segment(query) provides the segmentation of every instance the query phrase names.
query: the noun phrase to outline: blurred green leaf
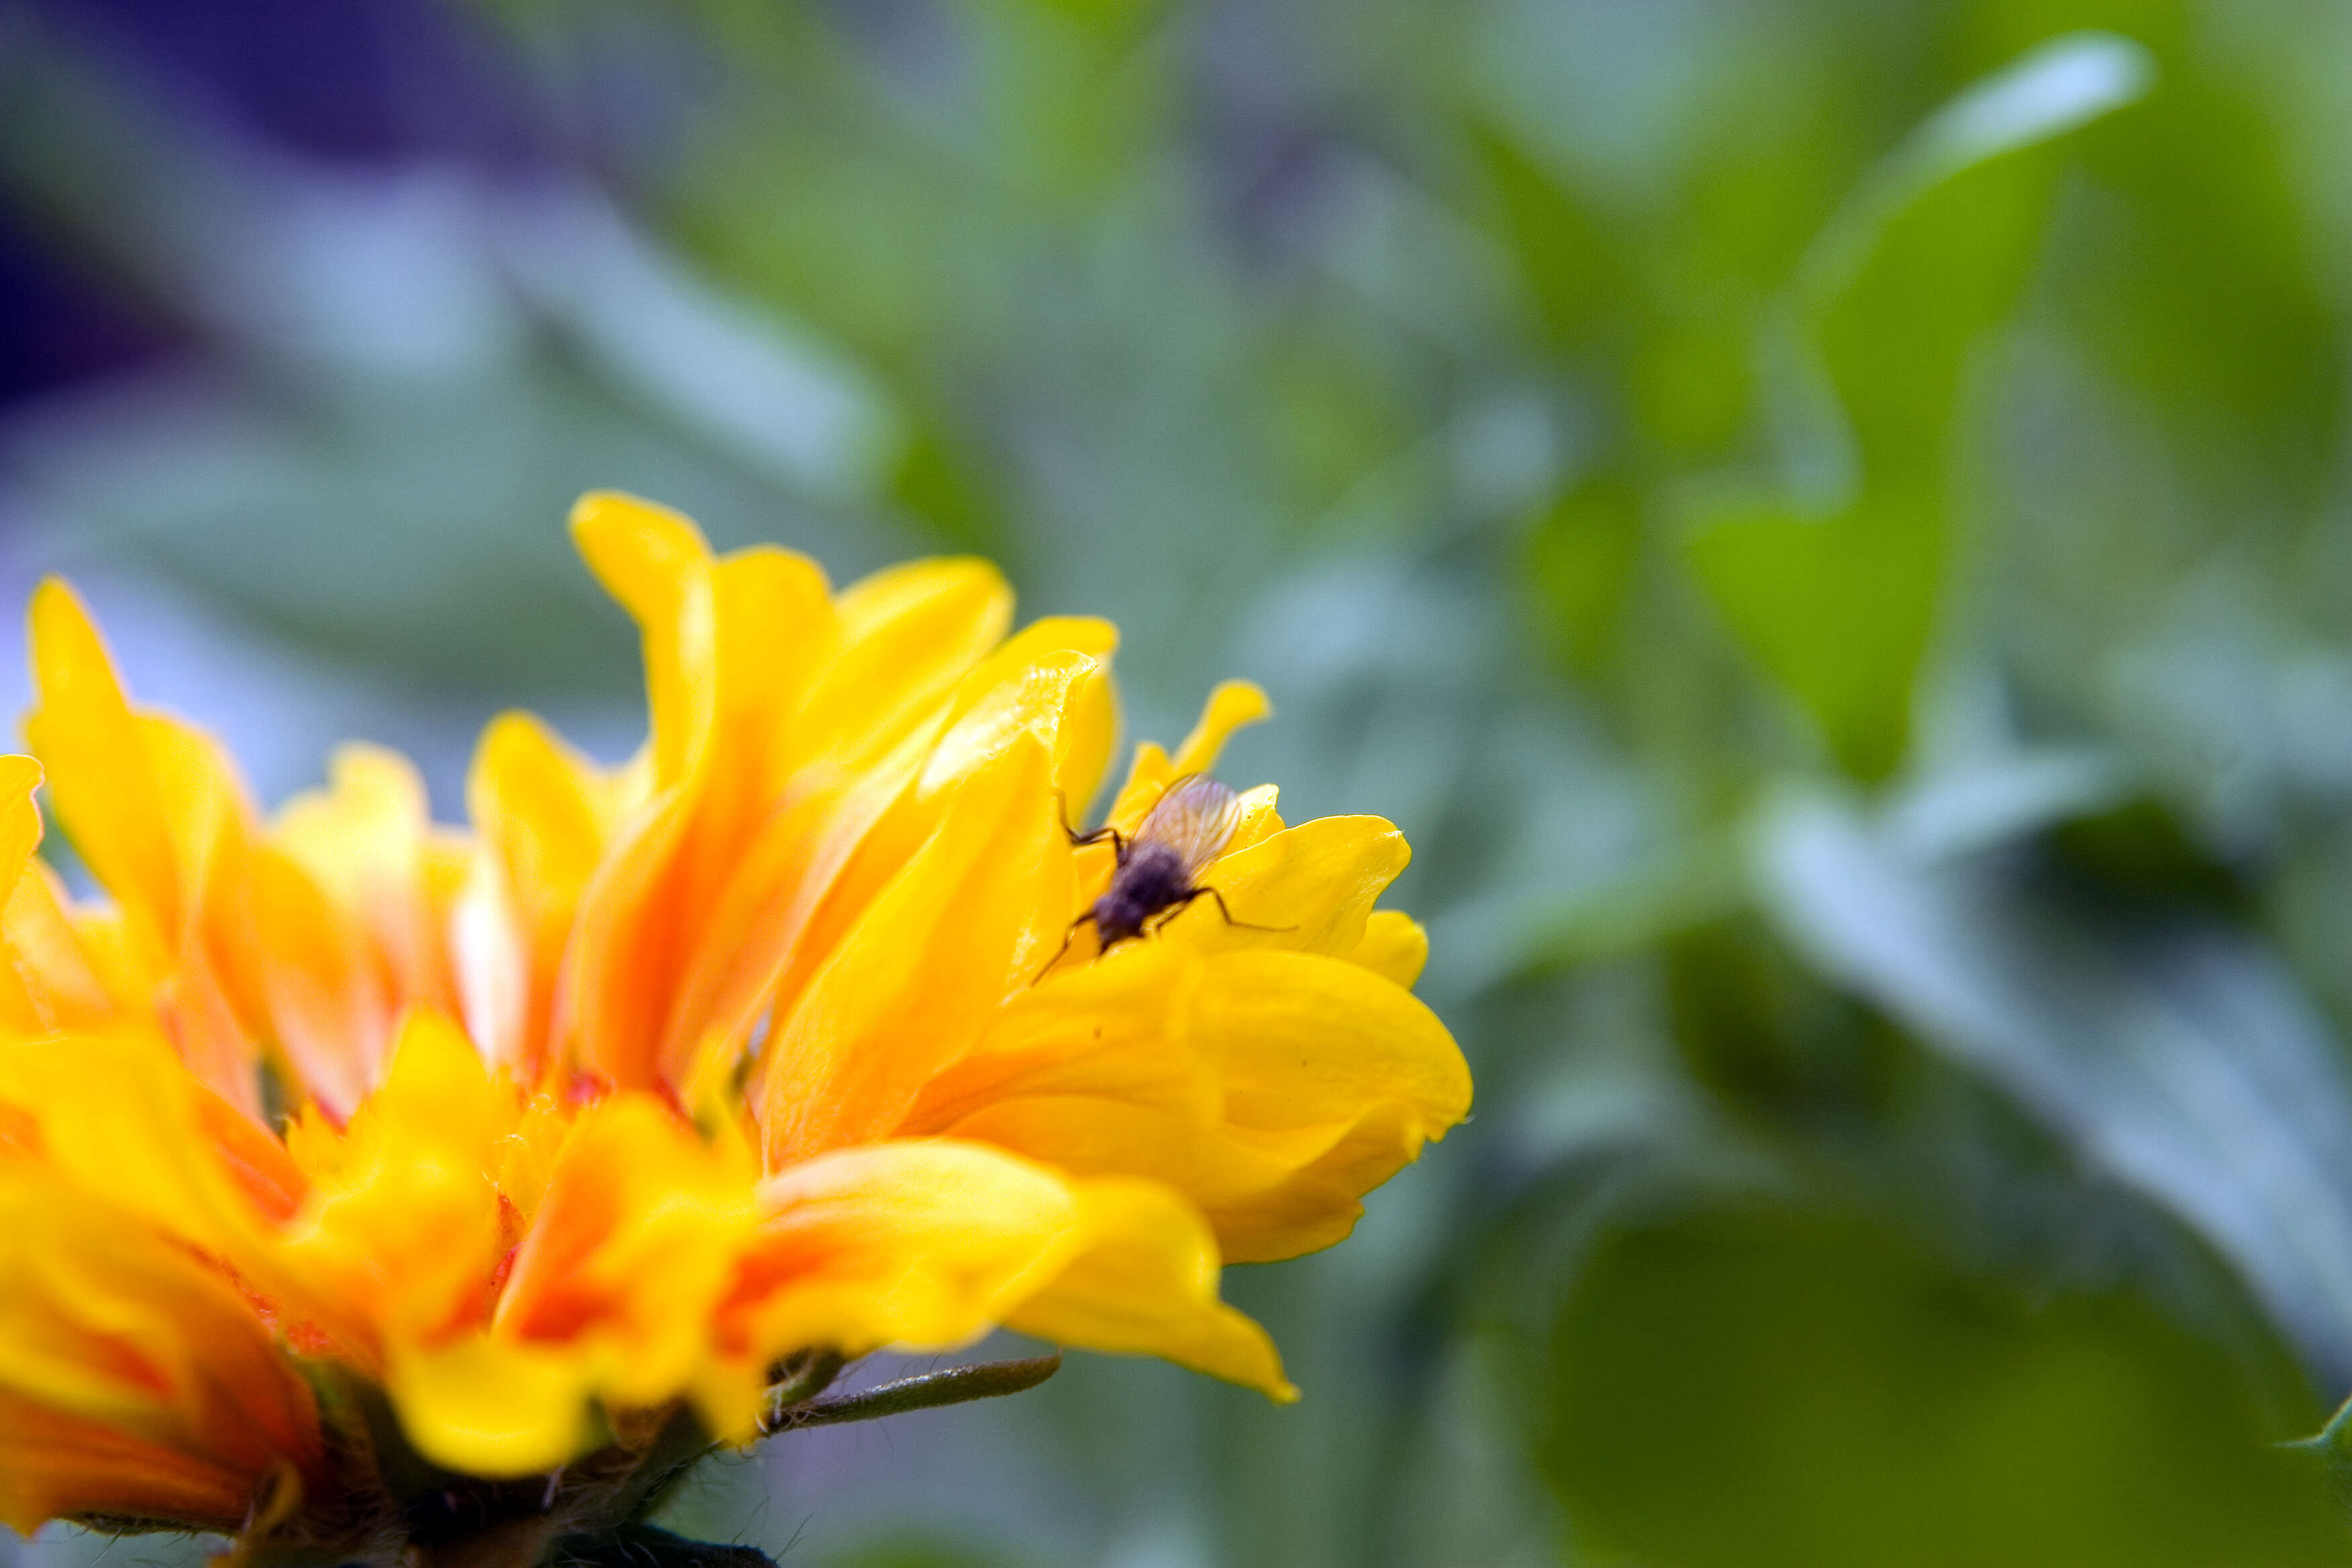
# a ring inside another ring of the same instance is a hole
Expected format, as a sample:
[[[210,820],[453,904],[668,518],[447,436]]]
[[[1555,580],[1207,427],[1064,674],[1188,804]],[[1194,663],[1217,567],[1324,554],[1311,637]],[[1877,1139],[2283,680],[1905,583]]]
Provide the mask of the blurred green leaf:
[[[1544,330],[1557,347],[1590,352],[1612,330],[1622,331],[1643,302],[1637,280],[1622,254],[1622,229],[1596,213],[1502,126],[1475,120],[1468,128],[1469,142],[1483,172],[1494,225],[1514,253]]]
[[[2347,1545],[2315,1470],[2274,1451],[2229,1358],[2123,1294],[2070,1294],[2042,1301],[1959,1274],[1923,1248],[1868,1223],[1757,1204],[1633,1226],[1600,1240],[1558,1318],[1539,1458],[1570,1509],[1578,1557],[1626,1558],[1663,1568],[1890,1568],[1898,1564],[2115,1564],[2143,1568],[2340,1563]]]
[[[1643,489],[1623,476],[1597,476],[1565,491],[1536,519],[1527,544],[1529,590],[1534,596],[1540,630],[1566,668],[1585,675],[1597,671],[1616,642],[1624,606],[1642,551],[1646,504]]]
[[[1932,633],[1948,548],[1939,512],[1915,496],[1866,502],[1826,520],[1776,503],[1714,510],[1686,542],[1692,564],[1726,619],[1759,663],[1780,681],[1819,724],[1836,761],[1860,778],[1884,779],[1901,763],[1907,742],[1913,679]]]
[[[1863,779],[1884,779],[1905,757],[1913,681],[1932,635],[1949,555],[1965,391],[1974,353],[2011,307],[2042,232],[2052,167],[2022,155],[2137,97],[2147,77],[2143,54],[2120,39],[2090,36],[2052,43],[1954,100],[1885,160],[1815,242],[1766,339],[1785,475],[1785,500],[1701,508],[1686,543],[1695,570],[1737,634],[1814,718],[1840,764]]]
[[[1777,923],[1821,969],[1902,1020],[1918,1037],[1996,1082],[2077,1149],[2087,1163],[2173,1209],[2235,1264],[2281,1326],[2335,1376],[2352,1366],[2352,1175],[2341,1155],[2352,1143],[2352,1074],[2304,989],[2253,934],[2202,917],[2139,903],[2108,913],[2067,907],[2005,877],[1991,856],[1939,864],[1911,853],[1895,835],[1825,799],[1795,799],[1775,805],[1758,827],[1758,872],[1761,896]]]
[[[1979,0],[1966,24],[1969,46],[1993,52],[2067,26],[2110,28],[2140,41],[2154,57],[2159,85],[2144,104],[2080,139],[2084,177],[2048,289],[2066,333],[2159,417],[2167,456],[2237,529],[2252,518],[2292,520],[2327,486],[2344,405],[2341,289],[2314,234],[2315,192],[2298,137],[2297,68],[2330,58],[2340,12],[2290,4],[2212,8],[2191,0]]]
[[[1003,1559],[950,1540],[914,1538],[882,1542],[831,1559],[829,1568],[997,1568]]]
[[[2154,911],[2200,909],[2244,920],[2254,912],[2244,880],[2192,840],[2173,811],[2160,801],[2142,797],[2063,822],[2051,831],[2051,844],[2064,867],[2115,900]]]

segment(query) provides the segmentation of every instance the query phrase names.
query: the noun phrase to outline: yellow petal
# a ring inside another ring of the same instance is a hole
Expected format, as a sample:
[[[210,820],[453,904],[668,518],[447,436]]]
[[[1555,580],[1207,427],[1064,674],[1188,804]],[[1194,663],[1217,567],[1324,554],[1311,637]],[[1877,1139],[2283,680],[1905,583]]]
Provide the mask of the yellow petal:
[[[1429,949],[1425,930],[1416,921],[1400,910],[1374,910],[1368,919],[1362,938],[1349,955],[1352,961],[1402,986],[1412,987],[1425,965]]]
[[[1171,758],[1156,742],[1140,742],[1131,761],[1129,774],[1121,785],[1104,821],[1129,837],[1176,776]],[[1108,875],[1108,847],[1103,847],[1102,875]]]
[[[0,888],[13,887],[43,837],[39,810],[31,796],[43,781],[40,764],[31,757],[14,754],[0,755]]]
[[[793,931],[791,948],[772,988],[787,1012],[853,924],[937,829],[948,799],[963,781],[993,763],[1024,736],[1046,748],[1057,810],[1065,815],[1094,793],[1116,723],[1116,696],[1106,660],[1114,636],[1106,622],[1064,616],[1040,621],[1011,640],[971,671],[937,720],[947,726],[933,742],[919,726],[897,752],[868,773],[869,784],[842,795],[846,808],[827,820],[828,848],[853,847],[855,854],[814,889],[824,900]],[[900,766],[911,754],[922,770],[910,789],[898,788]]]
[[[716,717],[717,618],[712,557],[699,532],[688,519],[654,503],[616,492],[600,491],[583,496],[571,515],[574,543],[603,584],[638,621],[643,636],[656,784],[673,784],[691,772],[708,744]]]
[[[1265,948],[1193,958],[1172,943],[1151,942],[1052,980],[1012,1002],[985,1041],[929,1084],[907,1121],[907,1130],[987,1141],[1083,1174],[1130,1174],[1164,1181],[1206,1212],[1228,1261],[1267,1261],[1328,1245],[1345,1235],[1360,1211],[1357,1201],[1466,1114],[1470,1089],[1466,1065],[1442,1025],[1402,987],[1349,961]]]
[[[1225,910],[1202,898],[1162,929],[1168,937],[1207,952],[1268,947],[1342,956],[1351,954],[1361,942],[1372,904],[1405,867],[1411,853],[1402,835],[1389,822],[1367,816],[1317,818],[1219,858],[1201,879],[1223,895]]]
[[[1172,944],[1152,942],[1055,977],[1011,1001],[992,1024],[983,1040],[929,1080],[898,1131],[917,1136],[941,1134],[998,1102],[1048,1097],[1073,1097],[1161,1107],[1194,1122],[1212,1123],[1222,1116],[1223,1089],[1216,1064],[1171,1043],[1171,1022],[1188,1016],[1202,965]]]
[[[975,693],[971,701],[943,733],[919,779],[918,793],[928,796],[980,769],[1020,735],[1032,735],[1046,745],[1052,756],[1052,787],[1067,799],[1090,800],[1108,756],[1117,714],[1108,668],[1101,658],[1072,648],[1051,651],[1011,668]]]
[[[557,977],[565,943],[614,826],[610,785],[593,763],[569,749],[536,719],[510,712],[492,721],[478,744],[467,783],[469,812],[479,838],[479,860],[462,907],[457,941],[468,1027],[491,1060],[514,1065],[527,1082],[537,1082],[546,1069]]]
[[[28,756],[0,756],[0,946],[7,962],[0,967],[0,1028],[20,1036],[47,1033],[68,1024],[97,1021],[111,1011],[110,1001],[65,917],[54,876],[32,858],[42,834],[40,814],[31,794],[41,784],[40,765]]]
[[[110,658],[86,609],[67,584],[52,577],[37,589],[30,608],[31,659],[39,704],[26,721],[26,737],[48,771],[51,793],[61,820],[94,876],[123,904],[152,922],[159,941],[176,934],[189,918],[163,796]]]
[[[1200,721],[1177,749],[1171,762],[1174,776],[1213,772],[1225,743],[1235,730],[1270,718],[1273,709],[1263,689],[1248,680],[1230,680],[1221,683],[1209,697]]]
[[[715,580],[719,631],[718,666],[728,769],[742,778],[747,802],[771,800],[806,757],[795,716],[806,695],[840,647],[843,633],[823,570],[806,556],[772,547],[761,547],[730,555],[718,564]]]
[[[1129,773],[1105,820],[1124,833],[1132,835],[1143,817],[1174,780],[1192,773],[1213,773],[1223,746],[1234,731],[1271,716],[1271,705],[1261,689],[1247,681],[1231,680],[1220,684],[1206,701],[1201,719],[1172,757],[1152,742],[1139,745]],[[1250,817],[1236,834],[1236,847],[1252,843],[1265,835],[1274,803],[1271,788],[1251,805]],[[1278,818],[1271,826],[1279,829]]]
[[[581,1360],[560,1348],[520,1344],[477,1331],[440,1344],[400,1347],[394,1352],[387,1376],[404,1433],[425,1458],[459,1473],[490,1477],[518,1477],[553,1469],[593,1445],[597,1426]]]
[[[961,775],[1022,730],[1036,734],[1055,753],[1055,785],[1080,810],[1098,788],[1118,724],[1116,692],[1108,673],[1118,634],[1110,623],[1095,617],[1049,616],[1034,623],[1003,643],[963,679],[951,706],[950,726],[925,768],[921,787],[928,793]]]
[[[916,562],[880,572],[844,590],[835,602],[842,629],[839,651],[809,695],[796,725],[795,746],[803,758],[825,759],[845,769],[861,768],[887,754],[950,697],[961,679],[1003,639],[1011,616],[1012,595],[994,567],[975,559]]]
[[[1240,1125],[1271,1128],[1356,1119],[1367,1104],[1389,1100],[1412,1108],[1432,1137],[1458,1122],[1468,1113],[1472,1083],[1459,1049],[1433,1012],[1402,988],[1353,964],[1304,953],[1264,950],[1224,953],[1209,958],[1191,1028],[1225,1065],[1226,1116]]]
[[[491,1476],[522,1474],[560,1464],[589,1443],[595,1403],[617,1409],[658,1405],[691,1385],[709,1353],[709,1316],[730,1279],[755,1215],[751,1163],[704,1146],[693,1131],[649,1096],[622,1092],[590,1108],[559,1152],[489,1328],[454,1335],[425,1335],[394,1343],[387,1357],[387,1385],[413,1442],[437,1462]]]
[[[400,1031],[383,1085],[360,1107],[340,1141],[311,1154],[310,1190],[281,1247],[284,1263],[314,1300],[329,1303],[336,1334],[381,1356],[384,1347],[436,1334],[484,1311],[487,1285],[509,1246],[499,1194],[492,1179],[501,1144],[520,1121],[521,1107],[512,1089],[491,1079],[475,1048],[447,1017],[421,1009],[409,1015]]]
[[[1068,853],[1048,784],[1050,760],[1042,744],[1023,735],[957,788],[929,842],[864,913],[785,1017],[778,1018],[765,1048],[761,1108],[765,1155],[770,1170],[835,1147],[887,1135],[904,1118],[926,1080],[975,1041],[997,1008],[1050,957],[1066,928],[1070,894]]]
[[[125,1032],[0,1043],[0,1101],[16,1107],[38,1124],[48,1162],[65,1176],[138,1214],[143,1220],[215,1256],[245,1262],[261,1250],[268,1229],[250,1189],[217,1153],[216,1126],[237,1119],[184,1069],[168,1043],[151,1031]],[[207,1104],[218,1110],[218,1120],[206,1115]]]
[[[184,725],[131,710],[97,630],[70,588],[52,578],[37,590],[31,610],[32,664],[40,702],[26,721],[26,736],[46,767],[58,816],[89,866],[121,907],[131,970],[168,977],[170,986],[158,1000],[184,1061],[215,1090],[257,1116],[259,1098],[251,1069],[256,1049],[206,942],[206,924],[233,938],[236,911],[215,908],[223,884],[234,885],[248,827],[244,793],[226,760],[209,739]]]
[[[1232,1261],[1261,1261],[1234,1249],[1227,1216],[1239,1216],[1255,1227],[1259,1214],[1294,1184],[1301,1168],[1320,1156],[1340,1130],[1307,1147],[1268,1148],[1249,1131],[1153,1096],[1127,1097],[1081,1089],[1018,1095],[984,1104],[950,1123],[950,1136],[999,1146],[1083,1176],[1138,1176],[1175,1189],[1206,1215],[1218,1236],[1221,1253]],[[1361,1212],[1354,1194],[1337,1194],[1319,1182],[1314,1190],[1335,1209],[1335,1239],[1346,1233]]]
[[[0,1026],[17,1036],[45,1035],[63,1028],[104,1026],[118,1012],[118,998],[68,910],[65,896],[54,874],[37,861],[27,861],[0,910],[0,943],[5,943],[8,962],[0,976]],[[152,994],[152,981],[131,988],[134,1005]]]
[[[1218,1297],[1219,1259],[1214,1237],[1198,1212],[1170,1190],[1154,1183],[1108,1178],[1080,1185],[1085,1240],[1069,1267],[1007,1319],[1011,1327],[1039,1337],[1100,1351],[1155,1355],[1265,1393],[1281,1402],[1295,1400],[1298,1393],[1283,1375],[1278,1354],[1264,1329]]]
[[[339,747],[330,761],[330,788],[299,794],[281,809],[270,829],[271,842],[307,871],[321,890],[372,941],[391,982],[390,1003],[452,1008],[456,999],[429,884],[433,831],[424,781],[409,760],[387,749],[358,743]]]

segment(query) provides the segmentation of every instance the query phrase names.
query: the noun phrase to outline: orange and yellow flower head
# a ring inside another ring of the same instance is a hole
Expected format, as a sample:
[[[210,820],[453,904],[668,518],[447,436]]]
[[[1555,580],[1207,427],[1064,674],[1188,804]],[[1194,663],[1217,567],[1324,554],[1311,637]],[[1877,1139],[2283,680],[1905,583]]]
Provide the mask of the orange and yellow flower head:
[[[642,628],[651,734],[628,763],[600,767],[523,713],[490,724],[471,763],[466,829],[437,826],[404,760],[364,745],[338,752],[326,786],[263,816],[206,734],[131,701],[83,605],[56,581],[33,601],[31,755],[0,766],[0,1521],[24,1530],[53,1518],[220,1531],[341,1561],[389,1561],[435,1540],[416,1508],[480,1480],[478,1519],[440,1518],[443,1537],[507,1531],[506,1562],[640,1512],[658,1480],[706,1448],[795,1422],[842,1362],[884,1347],[952,1349],[1002,1326],[1070,1346],[1155,1355],[1290,1399],[1268,1336],[1219,1299],[1221,1265],[1291,1258],[1345,1237],[1365,1194],[1466,1114],[1470,1080],[1448,1032],[1410,993],[1426,950],[1418,926],[1373,904],[1408,858],[1396,829],[1372,816],[1284,825],[1271,786],[1248,792],[1201,900],[1107,952],[1077,921],[1114,874],[1113,844],[1074,844],[1064,813],[1097,794],[1118,728],[1108,623],[1049,617],[1010,636],[1010,593],[982,562],[923,561],[835,590],[807,558],[768,547],[715,559],[691,523],[646,501],[599,493],[576,508],[572,531],[592,570]],[[1174,754],[1143,744],[1107,821],[1129,836],[1174,779],[1211,770],[1229,732],[1267,712],[1255,688],[1230,683]],[[43,779],[55,817],[106,899],[77,902],[36,855]]]

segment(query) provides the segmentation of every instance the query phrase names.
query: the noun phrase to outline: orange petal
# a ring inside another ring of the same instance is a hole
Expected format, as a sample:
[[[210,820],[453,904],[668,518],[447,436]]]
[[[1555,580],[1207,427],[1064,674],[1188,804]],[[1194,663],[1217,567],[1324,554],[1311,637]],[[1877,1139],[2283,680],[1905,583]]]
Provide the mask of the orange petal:
[[[753,1369],[791,1350],[823,1344],[856,1355],[891,1342],[942,1350],[976,1338],[1066,1268],[1083,1241],[1081,1202],[1061,1174],[992,1148],[949,1141],[891,1142],[835,1151],[779,1171],[759,1187],[762,1218],[717,1323],[721,1352]]]
[[[278,1047],[299,1085],[339,1121],[350,1116],[376,1078],[390,1031],[392,1005],[373,946],[344,909],[331,901],[306,868],[283,852],[265,846],[249,858],[247,914],[258,987]]]
[[[315,1474],[322,1455],[315,1411],[307,1387],[242,1295],[225,1277],[112,1205],[60,1185],[43,1170],[20,1163],[0,1171],[0,1444],[45,1432],[80,1452],[59,1455],[54,1468],[33,1466],[43,1489],[68,1489],[95,1480],[74,1470],[110,1447],[82,1427],[99,1422],[131,1439],[113,1450],[130,1468],[115,1484],[133,1495],[151,1487],[185,1500],[227,1487],[242,1500],[258,1479],[281,1464]],[[27,1509],[42,1500],[26,1498],[9,1506]]]
[[[75,1416],[0,1389],[0,1523],[27,1536],[48,1521],[95,1513],[233,1531],[242,1526],[261,1477],[132,1435],[107,1422]]]
[[[841,879],[881,817],[911,784],[929,738],[920,731],[891,758],[838,787],[803,792],[783,802],[736,852],[734,870],[712,905],[690,964],[673,997],[659,1058],[667,1081],[676,1082],[698,1061],[715,1067],[724,1051],[728,1064],[778,994],[795,995],[839,937],[822,919],[825,911],[862,909],[862,902],[835,895]],[[799,966],[800,984],[787,980]]]

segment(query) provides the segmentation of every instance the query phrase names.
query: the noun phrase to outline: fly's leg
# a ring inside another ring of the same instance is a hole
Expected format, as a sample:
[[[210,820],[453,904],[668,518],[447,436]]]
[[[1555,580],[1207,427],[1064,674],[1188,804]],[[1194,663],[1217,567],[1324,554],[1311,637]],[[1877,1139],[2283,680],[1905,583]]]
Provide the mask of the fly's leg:
[[[1108,826],[1082,834],[1068,825],[1066,801],[1058,789],[1054,793],[1059,806],[1057,813],[1072,847],[1086,847],[1108,841],[1113,845],[1117,858],[1122,862],[1127,858],[1128,838],[1114,827]]]
[[[1066,933],[1065,940],[1052,960],[1038,972],[1030,984],[1033,988],[1044,979],[1069,951],[1078,929],[1095,920],[1094,910],[1089,910],[1074,920]]]
[[[1202,886],[1192,890],[1191,899],[1205,895],[1214,900],[1227,925],[1239,929],[1272,932],[1296,931],[1296,926],[1271,926],[1241,921],[1234,918],[1221,893],[1213,887]]]
[[[1213,890],[1203,887],[1195,887],[1189,889],[1177,900],[1153,916],[1148,928],[1151,934],[1156,935],[1171,921],[1184,911],[1193,902],[1204,895],[1213,895]]]

